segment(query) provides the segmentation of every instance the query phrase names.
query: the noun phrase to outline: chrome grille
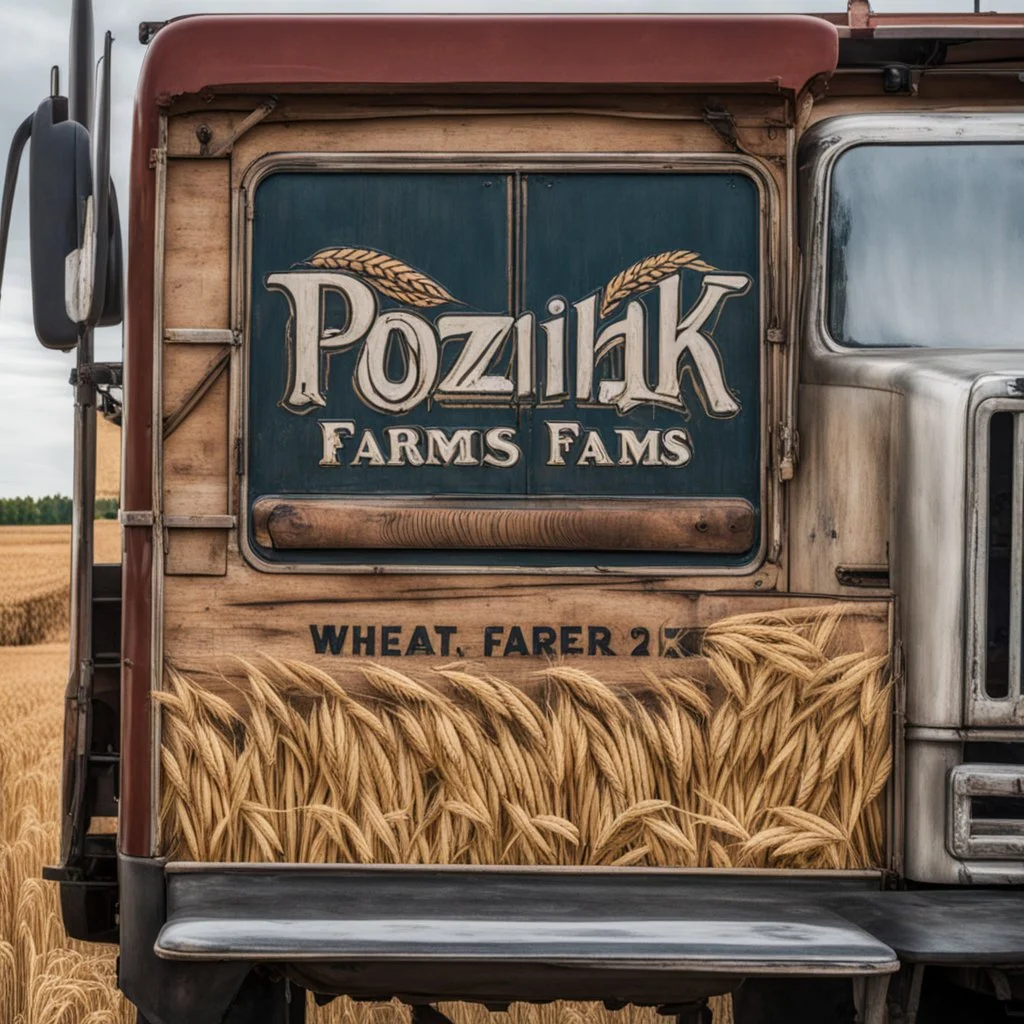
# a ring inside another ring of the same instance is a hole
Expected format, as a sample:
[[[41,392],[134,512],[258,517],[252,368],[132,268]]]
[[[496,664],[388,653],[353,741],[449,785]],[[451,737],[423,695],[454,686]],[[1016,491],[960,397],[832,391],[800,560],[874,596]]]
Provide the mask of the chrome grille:
[[[1008,399],[990,399],[979,404],[974,425],[973,496],[969,518],[967,679],[969,723],[977,725],[1024,724],[1022,688],[1024,629],[1024,403]]]

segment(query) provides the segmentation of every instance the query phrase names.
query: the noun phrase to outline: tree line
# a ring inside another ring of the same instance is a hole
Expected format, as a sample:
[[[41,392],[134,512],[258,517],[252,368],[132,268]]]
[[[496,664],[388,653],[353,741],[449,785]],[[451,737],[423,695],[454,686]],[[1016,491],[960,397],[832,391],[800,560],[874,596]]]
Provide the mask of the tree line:
[[[47,525],[68,524],[72,523],[73,503],[72,498],[62,495],[50,495],[39,498],[27,497],[0,498],[0,525]],[[101,498],[96,500],[96,519],[116,519],[118,512],[118,501],[112,498]]]

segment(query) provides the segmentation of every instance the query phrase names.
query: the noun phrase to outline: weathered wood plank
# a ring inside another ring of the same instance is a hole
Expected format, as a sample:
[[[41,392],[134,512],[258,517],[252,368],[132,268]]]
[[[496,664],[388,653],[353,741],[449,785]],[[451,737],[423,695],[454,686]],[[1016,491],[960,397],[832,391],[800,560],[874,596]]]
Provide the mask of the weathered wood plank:
[[[835,607],[834,599],[796,595],[689,591],[685,581],[571,577],[529,578],[511,577],[319,576],[311,574],[255,578],[229,558],[228,573],[197,587],[180,578],[165,580],[165,643],[168,656],[186,671],[200,673],[230,671],[234,655],[252,658],[264,654],[310,662],[341,678],[358,677],[358,665],[377,661],[420,673],[462,659],[515,682],[527,682],[533,673],[552,663],[565,662],[614,682],[644,681],[646,671],[678,672],[700,643],[700,630],[729,616],[789,609]],[[849,648],[880,654],[887,649],[889,601],[850,601],[842,604],[850,633]]]
[[[532,549],[713,552],[743,554],[755,543],[756,519],[753,507],[743,499],[650,501],[532,500],[528,507],[495,501],[365,500],[281,500],[271,498],[258,501],[253,510],[255,532],[280,549],[365,548],[377,549]]]
[[[171,159],[167,163],[167,182],[164,290],[164,328],[229,328],[230,224],[229,164],[228,160],[203,162]]]
[[[530,113],[515,114],[493,113],[485,116],[470,114],[374,118],[370,116],[358,120],[274,122],[264,121],[236,143],[232,156],[232,181],[237,187],[250,163],[267,152],[391,153],[528,153],[633,154],[644,152],[698,153],[730,155],[735,151],[702,120],[575,113]],[[769,140],[767,127],[742,132],[749,151],[783,157],[785,132],[776,132],[776,140]]]
[[[224,372],[179,423],[174,431],[164,442],[164,513],[171,515],[224,515],[228,510],[229,427],[228,422],[228,380]],[[212,346],[171,346],[164,350],[164,410],[171,415],[187,397],[206,371],[211,360],[216,358],[217,349]]]
[[[182,529],[170,527],[167,531],[167,552],[165,558],[165,571],[167,575],[198,576],[216,576],[225,574],[227,567],[227,535],[223,529]]]

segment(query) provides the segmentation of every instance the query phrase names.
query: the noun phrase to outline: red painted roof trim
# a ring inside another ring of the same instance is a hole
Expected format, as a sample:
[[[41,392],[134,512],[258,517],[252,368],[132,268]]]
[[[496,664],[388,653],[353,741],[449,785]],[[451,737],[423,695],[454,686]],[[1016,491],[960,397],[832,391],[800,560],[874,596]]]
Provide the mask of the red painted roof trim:
[[[215,16],[188,17],[168,23],[153,39],[143,68],[140,98],[143,102],[207,89],[333,86],[571,85],[616,86],[647,84],[682,86],[742,85],[799,90],[814,76],[834,70],[839,52],[835,27],[817,18],[802,16],[334,16]]]

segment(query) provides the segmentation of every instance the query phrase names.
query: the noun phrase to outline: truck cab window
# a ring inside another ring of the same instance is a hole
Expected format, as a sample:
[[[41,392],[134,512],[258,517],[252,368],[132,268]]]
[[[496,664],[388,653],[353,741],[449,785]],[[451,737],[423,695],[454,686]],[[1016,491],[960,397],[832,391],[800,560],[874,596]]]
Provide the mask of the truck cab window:
[[[918,347],[983,349],[1024,347],[1024,291],[1019,286],[1024,257],[1024,146],[1009,144],[916,145],[864,145],[853,148],[838,159],[833,173],[829,217],[827,321],[831,335],[841,345],[864,347]]]

